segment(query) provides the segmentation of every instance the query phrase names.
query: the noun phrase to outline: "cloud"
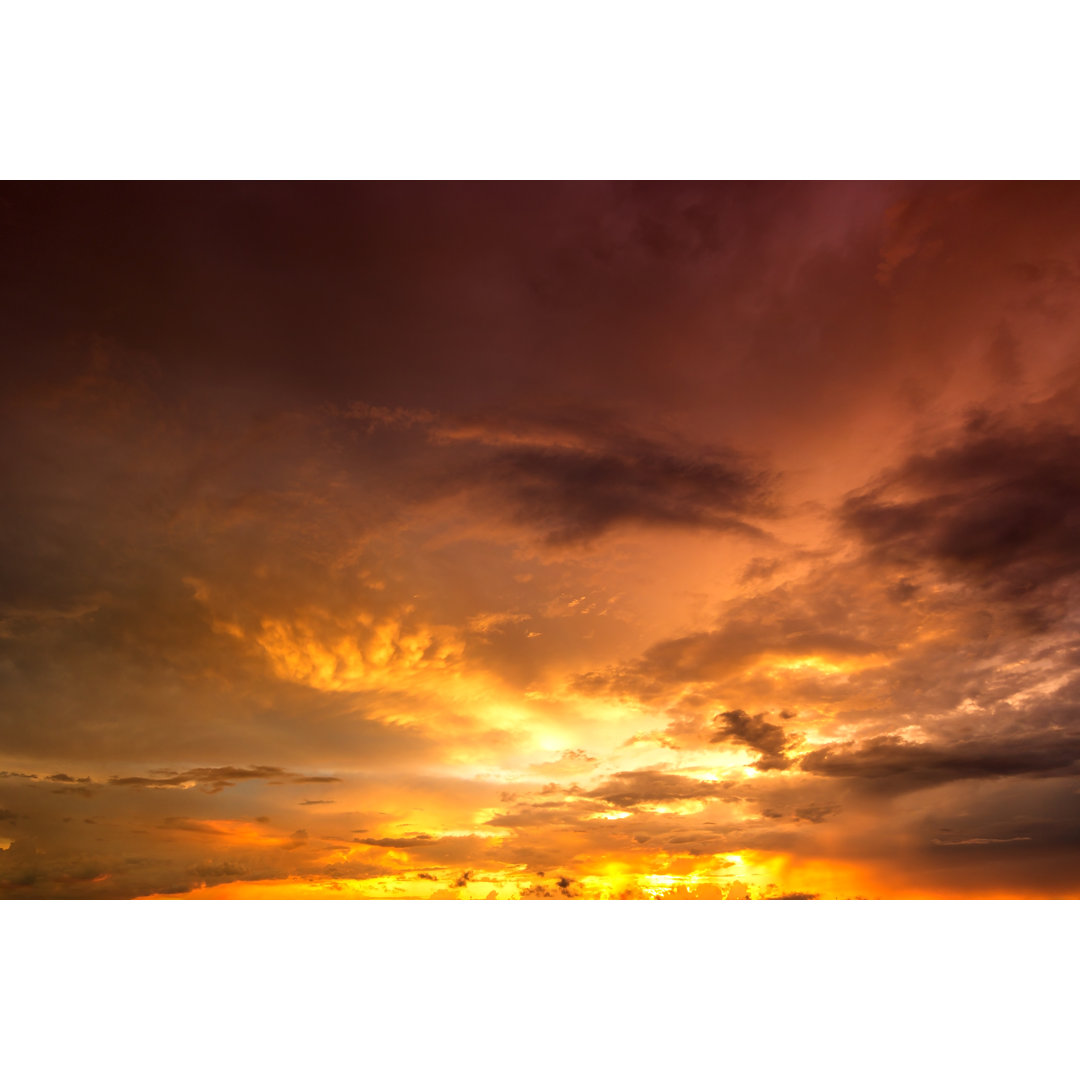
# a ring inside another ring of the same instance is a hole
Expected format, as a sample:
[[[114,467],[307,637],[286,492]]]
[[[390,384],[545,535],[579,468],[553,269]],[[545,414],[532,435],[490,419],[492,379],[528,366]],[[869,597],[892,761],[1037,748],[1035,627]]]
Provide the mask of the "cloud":
[[[364,845],[386,848],[405,849],[429,845],[435,842],[435,838],[428,834],[419,834],[412,837],[390,838],[355,838],[353,842]]]
[[[870,488],[846,498],[839,512],[845,528],[860,539],[873,560],[901,567],[931,566],[950,578],[966,581],[1012,602],[1033,601],[1034,594],[1080,572],[1080,432],[1049,420],[1021,426],[1002,415],[976,413],[957,439],[939,449],[911,456]]]
[[[340,783],[340,778],[329,776],[307,776],[287,771],[279,767],[263,766],[240,767],[226,766],[189,769],[181,772],[165,769],[155,770],[152,776],[111,777],[108,781],[108,785],[143,788],[170,788],[203,785],[203,790],[214,794],[245,780],[263,780],[273,783],[306,784]]]
[[[534,446],[505,450],[484,463],[484,478],[513,503],[515,520],[538,530],[547,544],[556,547],[592,540],[619,526],[632,525],[660,527],[700,528],[760,537],[763,533],[745,517],[769,514],[769,478],[763,473],[752,469],[733,451],[680,451],[647,438],[612,431],[587,447]]]
[[[1068,892],[1077,880],[1078,434],[1077,185],[571,184],[332,187],[319,195],[300,185],[24,187],[15,192],[1,274],[24,301],[3,329],[8,376],[0,405],[3,503],[16,527],[0,528],[0,754],[17,775],[0,774],[4,832],[0,879],[18,896],[129,896],[258,881],[299,889],[325,878],[344,892],[393,888],[553,895],[758,895],[769,880],[788,897],[848,890],[843,863],[872,869],[873,890]],[[71,799],[93,796],[95,817],[78,819]]]
[[[1080,771],[1080,735],[1033,731],[1023,736],[959,740],[949,744],[912,742],[896,735],[880,735],[855,746],[850,744],[813,750],[801,759],[800,768],[805,772],[837,779],[852,780],[869,789],[890,795],[962,781],[1026,775],[1049,776]]]
[[[572,775],[591,771],[598,763],[598,758],[590,755],[583,749],[563,750],[558,759],[550,762],[531,764],[529,767],[530,771],[541,773],[545,775]]]
[[[187,832],[205,833],[215,835],[228,835],[228,830],[212,822],[178,817],[170,817],[157,827],[163,830],[176,830]]]
[[[730,741],[745,745],[757,751],[762,755],[754,764],[755,768],[762,771],[776,769],[783,770],[789,768],[793,762],[783,754],[790,742],[783,728],[764,719],[764,714],[751,716],[741,709],[721,713],[716,719],[718,726],[710,741],[714,743]]]
[[[367,863],[350,858],[332,862],[318,867],[319,876],[337,881],[343,880],[363,881],[386,876],[388,871],[386,866],[373,863]]]
[[[794,809],[794,816],[796,820],[805,821],[818,825],[839,811],[839,807],[834,805],[811,805]],[[770,816],[766,810],[766,816]]]
[[[1004,838],[986,838],[980,837],[957,840],[935,838],[930,842],[939,846],[958,846],[1004,844],[1030,841],[1033,838],[1026,836],[1016,836]]]
[[[645,435],[606,412],[586,408],[555,414],[524,413],[500,417],[458,417],[425,411],[389,412],[356,402],[347,412],[368,422],[368,436],[380,425],[424,433],[450,463],[426,485],[427,497],[441,498],[449,490],[468,488],[487,496],[494,511],[540,534],[543,543],[552,548],[584,544],[623,526],[702,529],[763,538],[765,533],[748,519],[774,516],[774,476],[733,448],[702,445],[667,435]],[[521,613],[494,613],[473,617],[471,628],[482,632],[528,616]]]
[[[695,779],[685,776],[653,769],[640,769],[615,773],[610,780],[587,792],[587,796],[619,807],[635,807],[647,804],[721,798],[728,794],[729,783]]]
[[[765,581],[773,577],[782,564],[781,559],[761,557],[755,557],[748,562],[741,575],[739,580],[741,584],[751,583],[757,581]]]
[[[730,679],[744,677],[758,665],[813,660],[841,664],[870,657],[882,649],[882,644],[867,638],[867,631],[878,627],[862,624],[860,618],[866,602],[843,604],[829,577],[816,581],[810,576],[801,589],[784,586],[754,597],[731,602],[716,628],[660,640],[648,647],[638,659],[577,677],[573,686],[585,694],[625,693],[647,701],[700,684],[721,684]],[[856,584],[849,581],[844,588],[851,592]]]
[[[244,875],[246,867],[242,864],[225,861],[221,863],[206,862],[192,867],[190,872],[198,879],[224,879],[235,880],[240,878]]]

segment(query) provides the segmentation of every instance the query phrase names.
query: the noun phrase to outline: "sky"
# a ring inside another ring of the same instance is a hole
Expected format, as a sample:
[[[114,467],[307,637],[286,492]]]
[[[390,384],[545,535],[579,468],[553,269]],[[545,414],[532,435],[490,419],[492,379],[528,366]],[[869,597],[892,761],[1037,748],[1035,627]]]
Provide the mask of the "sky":
[[[1080,898],[1080,185],[1048,183],[444,183],[7,183],[0,185],[0,462],[0,898]]]

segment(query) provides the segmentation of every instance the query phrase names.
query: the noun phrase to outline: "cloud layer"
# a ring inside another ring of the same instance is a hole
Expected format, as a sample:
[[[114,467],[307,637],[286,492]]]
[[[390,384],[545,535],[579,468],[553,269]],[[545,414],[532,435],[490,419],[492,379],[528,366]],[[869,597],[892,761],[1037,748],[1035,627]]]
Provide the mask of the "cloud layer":
[[[1076,606],[1080,569],[1080,188],[1072,184],[849,184],[7,185],[1,283],[14,302],[2,327],[0,562],[0,897],[172,896],[643,898],[1080,895],[1080,644]]]

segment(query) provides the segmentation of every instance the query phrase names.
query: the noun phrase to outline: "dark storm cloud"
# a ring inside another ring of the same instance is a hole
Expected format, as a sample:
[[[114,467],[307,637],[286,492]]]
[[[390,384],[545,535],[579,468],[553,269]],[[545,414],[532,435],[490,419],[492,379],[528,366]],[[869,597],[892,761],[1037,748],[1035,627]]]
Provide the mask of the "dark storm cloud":
[[[999,595],[1017,600],[1076,575],[1080,568],[1080,432],[1046,422],[1032,427],[1010,426],[1004,419],[979,415],[970,421],[960,439],[936,451],[912,456],[875,487],[847,498],[840,511],[845,527],[860,538],[872,558],[904,568],[930,564],[952,577],[969,581]]]
[[[255,766],[244,768],[228,766],[190,769],[182,772],[170,770],[155,770],[152,776],[113,777],[108,781],[108,785],[142,788],[164,788],[203,785],[208,793],[217,793],[236,783],[248,780],[264,780],[271,783],[284,783],[299,784],[340,782],[340,778],[324,776],[306,776],[290,772],[279,767]]]
[[[754,763],[754,767],[763,771],[776,769],[783,770],[791,766],[791,761],[783,754],[790,742],[782,726],[765,721],[764,714],[751,716],[741,709],[724,712],[716,718],[717,729],[709,741],[714,743],[730,741],[744,745],[758,751],[762,756]]]
[[[1032,732],[1024,736],[961,740],[950,744],[912,742],[896,735],[882,735],[867,740],[858,746],[825,747],[806,754],[799,763],[802,770],[815,775],[854,781],[871,790],[892,794],[963,781],[1026,775],[1051,776],[1080,771],[1080,735]]]
[[[437,498],[466,485],[495,498],[495,509],[538,534],[549,548],[588,542],[621,526],[704,529],[761,538],[766,534],[747,518],[775,515],[775,475],[732,448],[696,444],[669,434],[646,435],[602,409],[582,407],[548,412],[510,412],[496,417],[446,414],[423,410],[387,409],[356,401],[343,414],[361,424],[368,439],[422,434],[439,449],[438,463],[427,483],[412,483],[416,495]]]
[[[540,531],[546,544],[557,546],[588,541],[622,525],[699,528],[761,536],[761,531],[743,517],[768,513],[768,477],[752,469],[735,454],[690,456],[642,437],[609,438],[603,445],[581,447],[530,447],[504,451],[484,466],[485,480],[495,483],[514,504],[516,520]]]

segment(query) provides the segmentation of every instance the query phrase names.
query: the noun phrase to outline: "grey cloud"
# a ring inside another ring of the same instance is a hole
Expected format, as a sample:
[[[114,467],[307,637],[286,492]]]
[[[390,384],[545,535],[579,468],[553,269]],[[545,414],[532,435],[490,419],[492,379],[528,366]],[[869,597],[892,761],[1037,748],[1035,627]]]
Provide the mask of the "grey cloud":
[[[895,735],[882,735],[867,740],[857,747],[850,744],[818,749],[805,755],[799,763],[803,771],[817,775],[850,780],[883,793],[894,794],[961,781],[1027,775],[1049,776],[1076,769],[1080,758],[1080,736],[1061,733],[1031,734],[1025,738],[1005,737],[961,740],[950,744],[912,742]]]
[[[1031,426],[1010,425],[1004,417],[978,414],[953,443],[932,452],[913,455],[871,489],[849,496],[839,511],[844,528],[858,536],[874,559],[906,568],[929,564],[946,574],[1017,602],[1080,571],[1080,433],[1050,421]]]
[[[530,447],[504,451],[483,465],[485,481],[495,484],[513,502],[515,520],[539,530],[548,545],[557,546],[589,541],[621,525],[702,528],[761,536],[761,530],[747,521],[746,516],[768,514],[768,477],[751,469],[733,453],[703,452],[692,456],[641,437],[611,437],[603,444],[586,447]]]
[[[743,710],[739,709],[722,713],[716,719],[719,726],[709,741],[714,743],[729,741],[739,743],[758,751],[762,756],[753,764],[758,770],[788,769],[792,762],[783,754],[790,742],[783,728],[764,719],[764,713],[752,717]]]

